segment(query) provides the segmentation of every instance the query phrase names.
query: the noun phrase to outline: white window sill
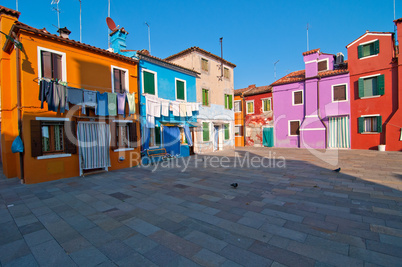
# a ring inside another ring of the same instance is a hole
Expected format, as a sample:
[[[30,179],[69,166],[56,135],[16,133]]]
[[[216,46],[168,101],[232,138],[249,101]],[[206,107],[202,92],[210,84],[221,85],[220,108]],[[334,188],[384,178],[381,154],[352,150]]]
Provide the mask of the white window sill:
[[[374,54],[376,55],[364,56],[366,57],[361,57],[360,60],[374,57],[378,56],[378,54]]]
[[[292,104],[292,106],[302,106],[304,104],[302,103],[300,104]]]
[[[120,149],[116,149],[112,151],[114,152],[129,151],[133,151],[135,149],[133,148],[122,148]]]
[[[345,102],[349,102],[347,99],[345,100],[332,100],[332,103],[336,103]]]
[[[382,96],[380,95],[376,95],[372,96],[368,96],[362,97],[359,99],[363,99],[376,98]]]
[[[69,157],[72,155],[70,154],[50,154],[52,155],[38,156],[37,158],[38,160],[47,159],[60,158]]]
[[[364,132],[360,134],[369,134],[367,135],[374,134],[380,134],[380,132]]]

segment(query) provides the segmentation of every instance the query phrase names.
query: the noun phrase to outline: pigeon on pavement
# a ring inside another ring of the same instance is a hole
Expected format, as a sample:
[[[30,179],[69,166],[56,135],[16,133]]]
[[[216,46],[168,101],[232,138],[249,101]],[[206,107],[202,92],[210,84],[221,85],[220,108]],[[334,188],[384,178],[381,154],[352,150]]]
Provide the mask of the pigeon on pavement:
[[[238,187],[238,183],[233,183],[230,185],[234,188],[237,188]]]
[[[335,172],[340,172],[341,170],[340,166],[338,169],[332,170]]]

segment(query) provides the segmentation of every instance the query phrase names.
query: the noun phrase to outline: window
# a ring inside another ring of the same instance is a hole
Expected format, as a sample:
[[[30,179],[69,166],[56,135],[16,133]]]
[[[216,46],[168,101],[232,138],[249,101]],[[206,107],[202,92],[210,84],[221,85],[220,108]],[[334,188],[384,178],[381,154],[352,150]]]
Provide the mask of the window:
[[[113,92],[122,93],[127,92],[128,90],[128,70],[112,66],[112,79],[113,89],[112,87]]]
[[[230,79],[230,73],[228,68],[224,67],[224,78],[229,79]]]
[[[224,138],[225,140],[229,140],[230,138],[230,124],[224,124]]]
[[[187,141],[185,134],[184,129],[183,127],[178,128],[180,129],[180,143],[183,144],[188,144]]]
[[[203,141],[205,142],[209,141],[209,124],[208,122],[204,122],[202,123],[203,131]]]
[[[67,137],[66,132],[71,131],[74,137],[76,136],[75,123],[70,121],[66,121],[62,120],[58,121],[52,120],[31,120],[31,153],[32,157],[37,157],[45,155],[54,154],[64,154],[62,153],[75,154],[76,152],[76,145],[71,142]]]
[[[225,99],[225,109],[230,109],[231,111],[232,107],[232,95],[228,94],[226,94],[224,95]]]
[[[379,40],[374,40],[376,41],[371,41],[367,43],[364,43],[358,46],[358,59],[374,55],[377,55],[379,52]]]
[[[328,70],[328,61],[327,59],[323,59],[325,60],[318,61],[318,72]]]
[[[205,106],[209,106],[209,90],[207,89],[202,89],[202,105]]]
[[[359,98],[375,96],[384,95],[384,88],[385,90],[384,81],[384,75],[379,75],[375,76],[365,77],[359,78],[358,82]]]
[[[246,113],[249,114],[253,114],[254,112],[254,101],[246,101],[247,111]]]
[[[111,138],[111,147],[113,150],[120,149],[124,149],[133,148],[137,147],[137,126],[136,122],[129,121],[129,120],[115,120],[110,122]]]
[[[266,98],[268,99],[263,99],[262,102],[263,112],[266,112],[271,111],[271,98]]]
[[[237,112],[241,112],[242,110],[242,108],[241,101],[234,101],[234,111]]]
[[[332,86],[333,93],[332,91],[333,98],[333,101],[346,101],[347,99],[347,91],[346,84],[341,84],[343,85],[336,85]]]
[[[157,95],[156,78],[156,72],[152,72],[148,70],[147,71],[143,70],[143,83],[144,93],[145,93],[153,95]]]
[[[382,117],[377,115],[375,116],[367,116],[358,118],[358,125],[359,133],[381,133],[382,131]]]
[[[44,48],[38,47],[38,63],[39,77],[43,78],[56,79],[63,81],[66,81],[66,70],[65,53],[60,52]]]
[[[150,132],[150,136],[149,147],[157,147],[161,145],[161,131],[159,126],[154,126],[156,127],[152,129],[151,127]]]
[[[299,134],[300,121],[289,121],[289,135],[292,136],[298,136]]]
[[[179,100],[186,100],[186,82],[183,80],[177,79],[177,78],[175,79],[176,83],[176,99]]]
[[[303,103],[303,91],[294,91],[293,94],[293,105],[302,105]]]
[[[234,130],[235,134],[235,136],[243,136],[243,126],[237,125],[236,125]]]
[[[202,71],[208,72],[209,71],[208,60],[203,58],[201,58],[201,67]]]

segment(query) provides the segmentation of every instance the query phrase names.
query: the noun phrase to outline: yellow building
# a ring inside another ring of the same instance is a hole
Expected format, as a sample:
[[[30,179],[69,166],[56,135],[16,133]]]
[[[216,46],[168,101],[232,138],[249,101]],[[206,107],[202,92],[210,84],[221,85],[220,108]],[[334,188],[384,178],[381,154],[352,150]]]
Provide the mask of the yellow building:
[[[54,35],[43,29],[36,29],[18,21],[20,13],[16,11],[0,6],[0,40],[2,49],[0,60],[1,116],[1,139],[3,171],[7,177],[19,177],[26,183],[34,183],[82,175],[96,171],[104,171],[130,167],[139,164],[140,157],[137,70],[137,60],[72,40],[68,38],[69,31],[65,28],[59,30],[61,36]],[[11,146],[17,135],[21,137],[25,150],[21,153],[12,153]],[[45,99],[43,103],[39,98]]]

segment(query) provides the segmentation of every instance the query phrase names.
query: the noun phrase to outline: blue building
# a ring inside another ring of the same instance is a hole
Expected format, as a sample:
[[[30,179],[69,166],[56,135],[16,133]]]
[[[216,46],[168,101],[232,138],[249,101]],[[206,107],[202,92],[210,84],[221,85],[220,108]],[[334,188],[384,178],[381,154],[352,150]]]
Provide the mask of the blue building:
[[[197,116],[199,113],[199,105],[196,101],[196,78],[199,73],[194,71],[164,60],[150,55],[147,50],[135,51],[126,49],[126,37],[128,33],[122,28],[111,33],[111,42],[114,52],[139,59],[138,76],[139,89],[142,151],[159,148],[166,148],[167,153],[177,156],[187,156],[193,153],[193,149],[194,129],[197,125]]]

